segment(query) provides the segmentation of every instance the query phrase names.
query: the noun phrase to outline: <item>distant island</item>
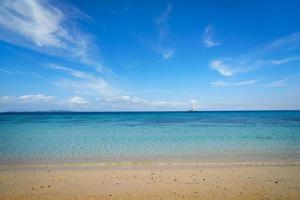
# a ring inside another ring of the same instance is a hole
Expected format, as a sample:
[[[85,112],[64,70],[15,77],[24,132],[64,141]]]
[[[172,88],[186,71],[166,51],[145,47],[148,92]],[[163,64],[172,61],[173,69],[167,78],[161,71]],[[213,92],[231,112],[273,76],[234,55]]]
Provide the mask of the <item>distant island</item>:
[[[185,112],[199,112],[193,109],[189,110]]]

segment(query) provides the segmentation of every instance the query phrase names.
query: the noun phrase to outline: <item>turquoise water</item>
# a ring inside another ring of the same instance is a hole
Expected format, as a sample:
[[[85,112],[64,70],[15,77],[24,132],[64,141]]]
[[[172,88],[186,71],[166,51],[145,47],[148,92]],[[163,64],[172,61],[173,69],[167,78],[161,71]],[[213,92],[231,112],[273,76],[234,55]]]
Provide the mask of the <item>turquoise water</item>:
[[[182,160],[186,159],[199,160],[236,160],[240,161],[265,160],[285,160],[300,161],[300,111],[252,111],[250,112],[149,112],[97,113],[0,113],[0,163],[21,162],[52,162],[56,161],[73,162],[118,161],[147,160]]]

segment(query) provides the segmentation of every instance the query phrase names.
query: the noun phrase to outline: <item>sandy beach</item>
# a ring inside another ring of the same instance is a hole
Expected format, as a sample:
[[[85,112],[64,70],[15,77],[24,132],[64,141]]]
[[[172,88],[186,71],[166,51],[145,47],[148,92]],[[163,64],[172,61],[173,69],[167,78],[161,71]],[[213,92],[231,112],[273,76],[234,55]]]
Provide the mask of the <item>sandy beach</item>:
[[[233,165],[229,164],[220,165],[216,164],[202,165],[189,165],[185,164],[171,165],[145,165],[139,165],[115,166],[105,167],[97,165],[73,165],[10,167],[1,167],[0,176],[0,199],[12,200],[23,199],[34,199],[38,200],[47,199],[80,199],[84,200],[89,199],[202,199],[206,200],[229,199],[274,199],[295,200],[300,198],[300,165],[296,164],[265,165],[247,164],[237,164]]]

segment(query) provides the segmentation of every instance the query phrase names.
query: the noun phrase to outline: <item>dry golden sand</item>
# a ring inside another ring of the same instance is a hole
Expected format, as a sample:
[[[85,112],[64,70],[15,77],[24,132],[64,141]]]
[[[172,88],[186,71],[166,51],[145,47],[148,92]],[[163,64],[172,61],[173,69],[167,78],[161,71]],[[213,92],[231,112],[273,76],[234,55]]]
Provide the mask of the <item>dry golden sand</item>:
[[[173,199],[188,199],[219,200],[226,199],[230,200],[239,199],[269,199],[296,200],[300,199],[300,165],[279,165],[275,166],[245,165],[186,166],[182,166],[166,166],[112,167],[106,168],[96,167],[66,167],[62,168],[56,167],[34,168],[2,169],[0,172],[0,199],[12,200],[21,199],[37,199],[41,200],[52,199],[74,199],[78,200],[95,199],[164,199],[168,200]]]

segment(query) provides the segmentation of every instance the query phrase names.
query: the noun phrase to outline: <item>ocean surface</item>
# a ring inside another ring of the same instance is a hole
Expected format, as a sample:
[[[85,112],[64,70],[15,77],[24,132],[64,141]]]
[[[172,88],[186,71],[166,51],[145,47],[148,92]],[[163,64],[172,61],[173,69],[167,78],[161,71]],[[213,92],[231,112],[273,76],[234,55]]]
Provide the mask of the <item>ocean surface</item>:
[[[24,113],[0,113],[0,163],[55,162],[96,162],[119,161],[174,161],[179,160],[214,161],[300,161],[300,111],[224,111],[222,112],[106,112],[95,112],[91,113],[71,112],[62,113],[48,112]]]

